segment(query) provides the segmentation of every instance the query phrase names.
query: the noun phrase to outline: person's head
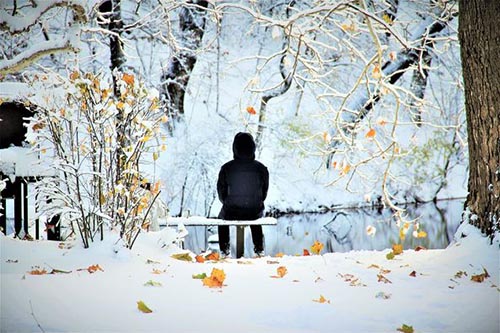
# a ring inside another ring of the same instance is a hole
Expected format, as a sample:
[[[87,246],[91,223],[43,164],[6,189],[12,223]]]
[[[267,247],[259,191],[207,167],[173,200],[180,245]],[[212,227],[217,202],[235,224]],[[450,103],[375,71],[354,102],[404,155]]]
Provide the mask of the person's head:
[[[255,154],[256,146],[253,138],[251,134],[243,132],[238,132],[235,137],[233,144],[233,153],[235,159],[255,159]]]

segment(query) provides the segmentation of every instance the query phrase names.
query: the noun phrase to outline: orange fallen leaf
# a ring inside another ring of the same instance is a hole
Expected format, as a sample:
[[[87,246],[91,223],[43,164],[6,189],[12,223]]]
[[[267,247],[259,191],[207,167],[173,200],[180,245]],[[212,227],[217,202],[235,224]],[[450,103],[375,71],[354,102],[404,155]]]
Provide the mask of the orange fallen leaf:
[[[221,269],[213,268],[210,276],[203,279],[203,285],[204,285],[211,288],[216,287],[222,287],[226,276],[224,271]]]
[[[303,256],[310,256],[310,252],[306,249],[303,249]]]
[[[417,246],[415,249],[415,251],[428,250],[424,247],[422,246]]]
[[[315,254],[319,255],[324,246],[324,244],[318,241],[315,241],[313,245],[311,247],[311,251]]]
[[[284,253],[280,252],[276,254],[275,257],[280,258],[282,258],[284,255]]]
[[[218,261],[220,260],[220,256],[219,253],[215,252],[213,252],[209,254],[204,258],[207,260]]]
[[[248,106],[246,109],[246,110],[249,114],[254,115],[257,113],[255,109],[251,106]]]
[[[326,299],[323,295],[320,295],[319,299],[313,299],[314,302],[322,303],[326,303],[330,304],[330,300]]]
[[[277,268],[277,275],[271,276],[273,278],[283,278],[287,273],[287,268],[285,266],[281,266]]]
[[[205,258],[201,255],[196,255],[195,260],[197,260],[195,261],[199,263],[203,263],[205,262]]]
[[[88,272],[92,274],[93,273],[94,273],[98,271],[103,271],[101,272],[105,271],[97,264],[95,265],[90,265],[87,269]]]
[[[44,269],[36,268],[27,273],[29,274],[34,275],[43,275],[47,274],[47,271]]]
[[[416,271],[415,270],[413,271],[409,274],[409,276],[414,277],[416,277]]]

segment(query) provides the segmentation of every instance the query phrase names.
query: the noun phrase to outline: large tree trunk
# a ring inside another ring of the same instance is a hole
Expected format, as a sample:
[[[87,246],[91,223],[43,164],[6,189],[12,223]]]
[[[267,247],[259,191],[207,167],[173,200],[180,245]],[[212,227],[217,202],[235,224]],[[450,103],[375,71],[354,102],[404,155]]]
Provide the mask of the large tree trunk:
[[[500,35],[498,25],[498,16],[500,12],[500,1],[488,0],[459,0],[459,38],[461,45],[461,52],[467,121],[469,156],[469,179],[468,184],[469,194],[466,201],[466,206],[474,214],[471,223],[479,228],[488,235],[492,235],[495,230],[499,230],[500,216]]]
[[[204,33],[206,17],[206,9],[208,6],[208,1],[202,0],[193,0],[188,2],[192,6],[186,6],[181,9],[179,16],[179,25],[181,36],[180,44],[183,47],[172,56],[167,67],[162,76],[162,82],[161,86],[162,100],[166,108],[166,112],[171,118],[170,126],[173,122],[183,116],[184,112],[184,100],[185,94],[191,73],[196,63],[197,59],[196,51],[201,45]]]

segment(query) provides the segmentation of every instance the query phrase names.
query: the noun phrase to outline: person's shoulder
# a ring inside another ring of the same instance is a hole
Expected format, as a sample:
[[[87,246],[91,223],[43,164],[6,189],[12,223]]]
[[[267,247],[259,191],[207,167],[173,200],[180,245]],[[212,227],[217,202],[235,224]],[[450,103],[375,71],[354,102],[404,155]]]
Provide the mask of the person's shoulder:
[[[259,168],[267,170],[267,168],[264,164],[257,160],[254,161],[255,163]]]

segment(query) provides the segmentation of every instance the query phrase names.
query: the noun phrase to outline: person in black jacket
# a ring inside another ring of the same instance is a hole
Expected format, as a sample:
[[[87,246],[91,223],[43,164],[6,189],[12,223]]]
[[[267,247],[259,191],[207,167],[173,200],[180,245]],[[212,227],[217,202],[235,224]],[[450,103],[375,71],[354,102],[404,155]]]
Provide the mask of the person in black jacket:
[[[233,148],[234,159],[224,164],[219,173],[217,185],[218,196],[223,205],[219,215],[219,219],[230,220],[255,220],[263,216],[264,212],[264,202],[267,195],[269,183],[269,174],[267,168],[261,163],[255,160],[255,152],[256,146],[252,135],[248,133],[240,132],[234,137]],[[257,256],[263,256],[264,244],[262,225],[252,225],[251,229],[254,246],[254,251]],[[219,240],[219,246],[222,255],[229,256],[230,250],[229,226],[218,226]]]

